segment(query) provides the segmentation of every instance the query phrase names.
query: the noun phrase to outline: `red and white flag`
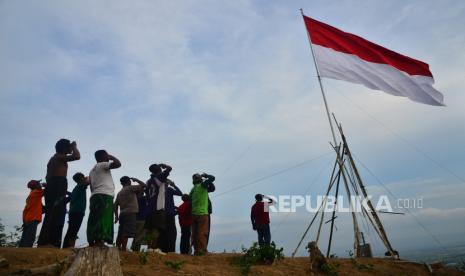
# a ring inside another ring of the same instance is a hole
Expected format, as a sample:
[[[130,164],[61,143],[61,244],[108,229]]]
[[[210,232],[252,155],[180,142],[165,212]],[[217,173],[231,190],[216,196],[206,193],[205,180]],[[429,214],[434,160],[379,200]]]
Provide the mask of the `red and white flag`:
[[[382,91],[395,96],[407,97],[413,101],[431,105],[440,106],[444,105],[442,94],[432,87],[434,80],[427,63],[422,62],[387,49],[353,34],[347,33],[331,26],[308,17],[304,15],[304,20],[312,45],[320,76],[335,79],[361,84],[369,88]]]

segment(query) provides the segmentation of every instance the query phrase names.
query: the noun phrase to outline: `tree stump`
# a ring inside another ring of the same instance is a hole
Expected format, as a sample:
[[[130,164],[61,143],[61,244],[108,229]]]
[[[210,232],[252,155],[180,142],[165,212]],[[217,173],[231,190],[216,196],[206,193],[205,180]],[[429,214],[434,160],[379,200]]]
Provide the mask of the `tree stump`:
[[[75,259],[68,271],[64,274],[67,276],[84,275],[95,276],[102,276],[106,275],[111,276],[123,276],[122,270],[120,264],[120,259],[118,249],[115,247],[87,247],[79,250]]]

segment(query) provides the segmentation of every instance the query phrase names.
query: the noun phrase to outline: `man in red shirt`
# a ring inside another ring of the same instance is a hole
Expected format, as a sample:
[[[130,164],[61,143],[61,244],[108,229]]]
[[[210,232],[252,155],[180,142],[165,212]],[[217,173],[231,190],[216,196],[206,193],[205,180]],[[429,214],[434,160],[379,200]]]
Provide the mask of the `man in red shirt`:
[[[270,228],[269,223],[270,225],[269,213],[268,206],[274,203],[272,199],[261,194],[255,194],[256,203],[251,207],[251,219],[253,230],[257,231],[258,237],[258,242],[260,246],[270,245],[271,237]],[[263,198],[268,199],[268,202],[263,202]]]
[[[192,216],[190,204],[190,199],[189,195],[185,194],[182,197],[183,202],[177,209],[180,227],[181,227],[181,233],[180,250],[181,254],[189,254],[191,247],[191,236]]]

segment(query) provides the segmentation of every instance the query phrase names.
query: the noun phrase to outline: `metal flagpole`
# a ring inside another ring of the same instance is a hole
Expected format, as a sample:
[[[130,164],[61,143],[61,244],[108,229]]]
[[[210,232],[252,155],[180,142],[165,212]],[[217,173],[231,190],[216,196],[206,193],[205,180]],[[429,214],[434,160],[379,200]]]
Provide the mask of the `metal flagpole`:
[[[315,67],[320,88],[324,102],[326,111],[330,126],[334,144],[336,146],[338,145],[337,142],[334,129],[332,122],[328,105],[327,101],[322,82],[318,66],[316,60],[314,52],[312,45],[310,32],[308,30],[306,25],[306,29],[309,42]],[[300,9],[303,18],[304,20],[304,16],[303,9]],[[304,22],[305,24],[305,19]]]

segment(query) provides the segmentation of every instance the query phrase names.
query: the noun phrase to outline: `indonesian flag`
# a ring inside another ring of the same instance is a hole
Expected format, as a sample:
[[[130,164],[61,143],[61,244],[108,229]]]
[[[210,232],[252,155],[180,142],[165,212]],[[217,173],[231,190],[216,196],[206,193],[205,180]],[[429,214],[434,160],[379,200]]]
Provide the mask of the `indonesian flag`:
[[[347,33],[331,26],[308,17],[304,15],[304,21],[309,35],[320,76],[340,80],[361,84],[371,89],[380,90],[392,95],[406,97],[413,101],[436,106],[444,106],[443,95],[433,87],[434,80],[427,63],[400,54],[373,43],[353,34]]]

